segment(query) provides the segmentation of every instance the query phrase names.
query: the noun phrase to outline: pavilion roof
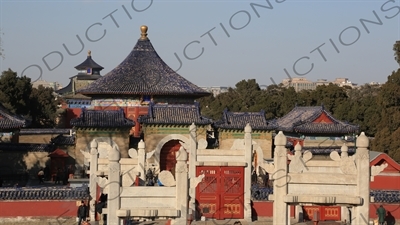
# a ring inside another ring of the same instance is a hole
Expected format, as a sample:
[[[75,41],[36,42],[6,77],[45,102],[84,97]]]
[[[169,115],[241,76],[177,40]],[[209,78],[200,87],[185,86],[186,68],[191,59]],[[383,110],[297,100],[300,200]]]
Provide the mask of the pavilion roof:
[[[181,95],[203,97],[211,94],[205,91],[201,88],[190,82],[181,76],[168,66],[159,56],[147,36],[147,26],[141,26],[142,36],[137,42],[133,49],[121,64],[102,77],[77,92],[87,95],[175,95]]]
[[[253,130],[274,130],[276,127],[275,120],[271,120],[267,121],[265,115],[264,109],[259,112],[231,112],[225,109],[221,120],[216,122],[214,125],[219,128],[226,129],[244,130],[245,126],[249,123]]]
[[[325,110],[323,106],[303,107],[297,106],[287,114],[281,118],[277,119],[277,130],[286,132],[301,133],[328,134],[345,134],[354,133],[359,131],[359,126],[347,123],[339,120],[333,117],[331,113]],[[319,121],[317,119],[321,117],[322,115],[326,119]]]

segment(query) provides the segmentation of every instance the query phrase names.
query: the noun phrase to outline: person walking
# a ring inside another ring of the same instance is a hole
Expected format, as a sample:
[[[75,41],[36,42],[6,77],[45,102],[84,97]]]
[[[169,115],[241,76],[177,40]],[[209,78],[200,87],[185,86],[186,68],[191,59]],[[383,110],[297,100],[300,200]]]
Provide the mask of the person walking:
[[[384,225],[386,215],[386,211],[384,207],[382,206],[384,205],[380,205],[380,206],[376,211],[377,216],[378,214],[378,221],[379,225]]]
[[[82,221],[86,221],[86,219],[88,216],[88,210],[87,206],[86,206],[84,201],[81,201],[81,205],[78,208],[77,213],[78,221],[78,225],[81,225]]]

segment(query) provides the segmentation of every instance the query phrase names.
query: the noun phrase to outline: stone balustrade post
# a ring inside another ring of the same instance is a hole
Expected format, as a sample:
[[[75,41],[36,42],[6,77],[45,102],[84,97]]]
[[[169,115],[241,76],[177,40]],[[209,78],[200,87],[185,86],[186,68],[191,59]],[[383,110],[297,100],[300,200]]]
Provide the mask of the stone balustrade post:
[[[287,139],[285,135],[280,131],[275,137],[275,146],[274,161],[275,171],[273,175],[272,174],[273,180],[274,199],[273,208],[273,225],[285,225],[289,224],[288,217],[288,209],[287,204],[283,201],[288,192],[287,183],[288,168],[287,163],[287,151],[286,147]]]
[[[95,209],[95,206],[96,202],[98,186],[96,181],[98,166],[98,144],[96,140],[94,138],[90,144],[90,171],[89,190],[91,198],[90,198],[89,202],[90,214],[89,212],[90,220],[94,222],[92,223],[98,222],[94,220],[96,215]]]
[[[369,215],[370,193],[370,170],[369,151],[368,146],[369,148],[369,139],[365,135],[363,131],[356,141],[356,146],[357,148],[355,156],[356,157],[357,177],[357,191],[356,195],[362,197],[362,205],[355,206],[353,218],[354,218],[354,224],[361,225],[369,225]]]
[[[247,124],[244,130],[245,134],[244,136],[244,140],[245,148],[244,147],[245,155],[245,160],[246,166],[244,170],[244,179],[245,177],[244,185],[244,191],[245,189],[244,198],[244,219],[250,222],[252,221],[252,217],[251,198],[251,177],[252,155],[253,151],[252,138],[252,129],[250,125],[251,124]]]
[[[138,168],[137,172],[141,173],[140,174],[140,179],[143,181],[145,181],[146,177],[146,171],[145,165],[146,161],[145,146],[145,142],[143,140],[140,140],[139,144],[138,142]]]
[[[120,153],[115,145],[109,152],[108,157],[109,155],[109,174],[108,178],[109,182],[109,188],[107,208],[108,208],[107,223],[109,225],[119,225],[120,220],[117,216],[116,211],[120,209],[120,196],[121,180],[120,176],[121,172],[120,162],[119,164],[120,157]]]
[[[196,172],[197,152],[197,128],[193,122],[192,124],[189,128],[189,179],[194,179],[196,176]],[[196,187],[189,186],[190,197],[189,206],[190,211],[187,213],[191,214],[192,218],[196,218],[196,214],[195,216],[196,210],[195,201]]]
[[[187,222],[188,210],[188,201],[189,191],[188,177],[187,158],[187,154],[186,150],[182,147],[181,147],[176,156],[176,160],[177,160],[175,172],[176,186],[176,209],[180,211],[180,217],[174,220],[174,224],[186,224]]]

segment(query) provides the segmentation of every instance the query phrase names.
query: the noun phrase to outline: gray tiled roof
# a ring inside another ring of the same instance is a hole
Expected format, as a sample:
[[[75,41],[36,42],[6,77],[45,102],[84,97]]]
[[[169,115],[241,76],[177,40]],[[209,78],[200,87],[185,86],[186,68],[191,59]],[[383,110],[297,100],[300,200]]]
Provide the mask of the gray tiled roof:
[[[84,108],[81,113],[80,117],[74,119],[70,122],[72,126],[77,127],[84,127],[105,128],[131,127],[135,126],[135,122],[129,119],[125,118],[123,109],[117,110],[89,110]]]
[[[274,120],[267,121],[265,115],[265,111],[255,112],[231,112],[226,109],[223,112],[223,116],[221,120],[216,122],[214,125],[219,128],[226,129],[236,129],[243,130],[248,122],[253,130],[273,130],[277,127]]]
[[[20,130],[20,134],[70,134],[71,129],[59,128],[25,128]]]
[[[53,143],[57,145],[74,145],[75,143],[75,136],[65,136],[61,134],[56,137],[51,139],[51,143]]]
[[[38,144],[18,143],[0,143],[0,151],[20,151],[39,152],[51,152],[55,150],[55,146],[51,144]]]
[[[16,129],[27,126],[29,122],[20,116],[14,115],[11,113],[0,103],[0,129]]]
[[[178,74],[165,63],[160,57],[155,50],[149,39],[139,39],[131,52],[122,63],[105,75],[77,92],[89,95],[111,94],[114,95],[188,95],[201,97],[210,95],[210,93],[195,85]]]
[[[197,103],[193,105],[178,104],[170,105],[164,105],[152,104],[149,106],[149,110],[148,115],[143,116],[139,117],[139,123],[148,124],[166,124],[189,125],[193,123],[197,125],[204,125],[211,124],[212,120],[201,115],[200,112],[200,108]]]
[[[358,132],[360,126],[350,124],[336,119],[328,112],[325,110],[323,106],[307,107],[299,107],[297,106],[287,114],[281,118],[277,119],[277,130],[287,132],[312,133],[317,133],[342,134],[353,133]],[[313,123],[313,121],[319,117],[324,112],[327,116],[334,123]]]
[[[104,69],[104,68],[95,62],[92,58],[89,52],[89,55],[88,55],[86,60],[80,64],[75,67],[75,69],[80,70],[86,70],[88,68],[97,69],[97,71],[99,71],[103,69]]]

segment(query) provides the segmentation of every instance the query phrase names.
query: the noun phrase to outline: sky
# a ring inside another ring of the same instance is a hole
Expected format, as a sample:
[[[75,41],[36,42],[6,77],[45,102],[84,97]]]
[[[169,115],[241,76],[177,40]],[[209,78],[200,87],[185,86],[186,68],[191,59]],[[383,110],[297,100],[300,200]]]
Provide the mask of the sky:
[[[0,59],[1,71],[11,69],[21,75],[26,75],[34,81],[40,79],[59,83],[65,87],[69,82],[69,78],[77,74],[75,67],[86,59],[88,50],[92,50],[92,59],[105,68],[100,74],[105,75],[120,64],[129,54],[140,37],[140,25],[148,25],[148,37],[162,59],[179,74],[199,86],[232,86],[244,79],[255,79],[261,85],[279,84],[285,78],[302,76],[312,81],[319,79],[347,78],[352,82],[360,85],[374,81],[384,83],[390,74],[400,66],[394,60],[393,44],[400,39],[400,0],[349,0],[345,1],[337,0],[245,0],[237,1],[231,0],[205,1],[195,0],[127,0],[123,1],[87,0],[0,0],[0,20],[1,38],[4,58]]]

